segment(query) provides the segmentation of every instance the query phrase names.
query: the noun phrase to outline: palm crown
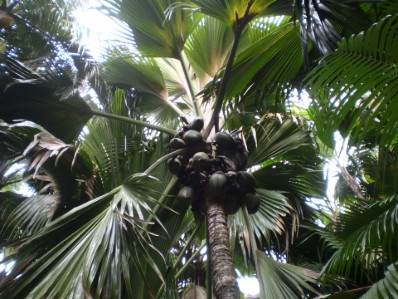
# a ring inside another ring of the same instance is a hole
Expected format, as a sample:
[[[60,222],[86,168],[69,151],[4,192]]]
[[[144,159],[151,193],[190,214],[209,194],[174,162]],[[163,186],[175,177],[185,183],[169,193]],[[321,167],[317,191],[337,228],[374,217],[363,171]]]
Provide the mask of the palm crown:
[[[394,242],[396,199],[392,197],[382,202],[366,203],[353,200],[346,204],[348,212],[337,219],[323,219],[330,225],[323,229],[311,225],[320,213],[304,203],[307,197],[323,198],[322,159],[313,134],[321,144],[330,145],[330,132],[339,129],[348,135],[358,124],[363,109],[352,109],[359,97],[372,90],[373,94],[363,101],[369,109],[366,113],[378,116],[386,127],[394,122],[394,114],[383,114],[374,103],[376,94],[387,106],[395,89],[383,83],[390,82],[388,67],[380,70],[386,80],[376,86],[365,76],[359,78],[355,71],[373,67],[359,60],[352,72],[347,72],[343,82],[323,64],[339,67],[345,63],[344,54],[350,51],[359,56],[370,48],[373,32],[395,32],[395,16],[385,18],[363,34],[343,41],[336,52],[330,52],[341,38],[367,28],[391,9],[388,3],[381,7],[382,14],[375,17],[369,5],[304,2],[292,7],[289,1],[107,1],[108,12],[126,23],[131,31],[124,33],[138,51],[112,48],[102,66],[91,65],[74,73],[59,64],[40,73],[30,66],[20,64],[5,52],[7,86],[2,86],[0,118],[8,122],[1,125],[2,174],[14,163],[24,161],[27,166],[26,179],[37,192],[33,197],[23,197],[6,190],[9,183],[19,176],[3,176],[1,201],[4,211],[1,234],[8,260],[17,263],[0,285],[2,297],[16,296],[65,298],[96,297],[135,298],[174,297],[178,286],[188,282],[211,286],[211,282],[195,281],[192,266],[203,264],[202,248],[207,239],[209,263],[207,277],[213,276],[215,293],[221,298],[236,298],[235,267],[246,273],[257,273],[263,298],[295,298],[324,291],[316,287],[317,271],[324,264],[325,279],[338,275],[352,278],[353,269],[381,271],[380,265],[389,265],[385,277],[396,276]],[[261,200],[258,212],[248,215],[248,204],[240,203],[233,213],[228,210],[233,204],[235,189],[219,193],[221,202],[209,196],[209,182],[216,171],[247,171],[254,176],[256,196]],[[302,87],[301,83],[319,55],[326,55],[305,81],[307,89],[317,101],[313,113],[331,113],[327,104],[341,108],[329,127],[320,116],[313,118],[317,130],[310,132],[311,122],[294,108],[290,92]],[[188,172],[172,169],[169,164],[181,156],[184,169],[193,166],[189,160],[198,152],[203,152],[218,163],[216,169],[198,169],[192,183],[187,179]],[[192,129],[192,121],[199,118],[205,122],[199,147],[190,146],[182,131]],[[87,102],[74,90],[84,77],[99,96],[100,105]],[[240,147],[223,150],[215,137],[219,131],[231,134]],[[328,253],[316,258],[305,247],[319,246],[319,235],[332,247]],[[199,197],[194,204],[191,197],[183,201],[180,190],[191,186]],[[374,48],[392,49],[396,40],[392,33]],[[374,124],[366,123],[360,136],[374,137]],[[358,84],[357,79],[367,84],[348,99],[344,98]],[[340,127],[348,113],[355,113],[345,132]],[[374,220],[370,226],[366,223],[350,226],[365,215]],[[231,256],[236,263],[227,269],[220,269],[219,261],[231,262]],[[369,295],[385,288],[382,280],[370,290]],[[25,123],[9,124],[16,119],[32,120],[40,126]],[[182,139],[185,144],[179,148],[170,143],[171,138]],[[272,253],[292,264],[273,260],[263,252]],[[376,248],[380,248],[383,259],[370,259]],[[395,56],[379,56],[383,62],[394,63]],[[344,263],[348,260],[366,262],[364,267]],[[312,271],[301,266],[309,263],[318,264]],[[382,145],[389,144],[386,135],[381,134]],[[346,20],[346,8],[355,18]],[[343,97],[327,93],[336,89]],[[219,282],[226,277],[233,277],[227,282]],[[220,252],[216,247],[231,248]],[[355,241],[346,242],[347,235]]]

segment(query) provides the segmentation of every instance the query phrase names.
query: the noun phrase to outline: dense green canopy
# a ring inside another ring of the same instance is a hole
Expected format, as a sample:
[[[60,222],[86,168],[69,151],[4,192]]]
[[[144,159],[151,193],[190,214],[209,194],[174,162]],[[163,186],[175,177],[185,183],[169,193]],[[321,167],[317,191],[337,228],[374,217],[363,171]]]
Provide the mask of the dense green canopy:
[[[125,25],[99,62],[82,50],[76,38],[76,21],[72,12],[88,3],[83,0],[3,1],[0,11],[0,247],[4,258],[1,264],[13,263],[10,272],[0,272],[0,298],[176,298],[192,288],[204,287],[209,295],[213,292],[219,298],[237,298],[234,268],[244,275],[254,275],[259,281],[261,298],[394,298],[398,296],[398,188],[397,111],[394,101],[397,93],[398,4],[392,0],[371,1],[201,0],[101,0],[96,8]],[[187,134],[199,118],[204,122],[190,140]],[[333,194],[327,191],[333,179],[324,175],[334,176],[336,183]],[[249,197],[260,200],[258,209],[250,206]],[[20,192],[22,186],[30,189],[30,194]]]

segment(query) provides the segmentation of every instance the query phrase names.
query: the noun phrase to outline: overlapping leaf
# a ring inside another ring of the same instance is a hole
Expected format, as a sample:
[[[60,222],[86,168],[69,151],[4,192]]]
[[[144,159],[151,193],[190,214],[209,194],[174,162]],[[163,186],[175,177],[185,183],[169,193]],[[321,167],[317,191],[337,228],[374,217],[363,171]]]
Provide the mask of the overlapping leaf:
[[[56,136],[66,142],[69,142],[76,138],[91,115],[89,106],[83,100],[80,96],[76,95],[72,96],[65,100],[61,101],[62,96],[56,93],[62,87],[58,84],[58,89],[48,81],[40,81],[36,79],[39,82],[26,81],[28,82],[16,82],[3,90],[0,99],[0,118],[10,123],[16,120],[28,120],[37,123]]]
[[[294,299],[306,296],[306,293],[309,291],[316,294],[317,292],[314,287],[318,274],[310,270],[296,266],[275,261],[271,258],[267,256],[261,251],[256,251],[256,263],[260,286],[261,286],[261,299],[285,298]]]
[[[176,1],[171,0],[163,1],[152,0],[148,1],[131,0],[125,1],[118,0],[116,1],[108,1],[111,6],[116,10],[119,15],[120,19],[127,23],[132,30],[135,44],[140,52],[145,55],[151,57],[168,57],[179,58],[187,37],[196,25],[197,21],[189,12],[182,10],[177,10],[166,17],[166,9]]]
[[[231,76],[226,93],[228,98],[235,96],[245,91],[254,81],[256,85],[255,90],[260,89],[269,89],[278,83],[284,83],[292,79],[296,76],[303,64],[300,42],[299,28],[292,23],[282,24],[248,47],[238,54],[235,61],[231,72]]]
[[[319,66],[310,73],[307,85],[312,91],[316,100],[318,92],[327,93],[329,98],[329,104],[325,105],[320,101],[318,112],[320,118],[328,121],[317,129],[331,134],[345,122],[349,132],[353,133],[351,139],[359,140],[365,136],[377,126],[381,145],[390,144],[395,136],[395,129],[398,118],[397,110],[392,106],[398,89],[398,82],[395,74],[398,57],[396,49],[398,45],[396,36],[398,31],[397,20],[398,16],[394,15],[386,18],[374,25],[365,32],[344,40],[340,43],[338,50],[326,56],[321,62]],[[326,117],[333,111],[333,118]]]
[[[231,28],[241,26],[243,22],[247,24],[247,23],[256,17],[264,13],[264,12],[269,5],[275,1],[273,0],[226,0],[204,1],[193,0],[192,2],[196,5],[201,12],[216,18],[222,21],[226,24]]]
[[[339,221],[336,225],[336,232],[333,234],[325,234],[326,240],[330,241],[336,251],[326,266],[324,270],[326,274],[331,274],[349,276],[354,268],[356,275],[360,277],[369,272],[376,271],[379,265],[388,264],[397,259],[396,249],[398,245],[398,241],[396,235],[396,228],[398,224],[398,212],[397,197],[394,196],[390,198],[373,204],[365,205],[367,204],[354,205],[339,217]]]
[[[0,286],[2,296],[14,297],[23,294],[31,298],[46,296],[67,298],[78,292],[81,297],[84,292],[89,293],[92,285],[95,296],[113,297],[116,292],[122,292],[124,283],[123,277],[132,275],[129,270],[143,271],[147,262],[161,275],[158,269],[161,265],[157,265],[152,261],[150,239],[142,228],[145,221],[142,210],[149,209],[145,201],[155,201],[156,194],[150,193],[152,181],[143,176],[132,176],[124,185],[106,194],[76,208],[70,212],[62,216],[28,239],[28,243],[20,242],[12,246],[17,252],[6,259],[14,259],[16,264],[10,275]],[[17,289],[12,282],[15,277],[21,274]],[[80,279],[84,273],[88,274],[85,281],[83,290]],[[33,261],[30,265],[25,264],[26,260]],[[127,263],[130,267],[122,266],[123,262]],[[25,256],[24,260],[19,260],[19,256]],[[33,281],[35,287],[29,286]]]
[[[224,64],[228,55],[231,46],[233,41],[233,32],[224,23],[212,18],[207,17],[202,20],[189,37],[184,48],[184,52],[200,78],[202,78],[202,82],[206,83],[207,76],[213,78],[218,72]]]
[[[375,283],[370,289],[370,290],[360,297],[362,299],[373,299],[380,298],[378,299],[389,298],[393,298],[398,296],[398,268],[397,263],[392,263],[387,269],[387,270],[384,274],[384,278]]]
[[[291,120],[286,120],[281,123],[276,120],[267,120],[262,123],[261,122],[253,126],[253,129],[246,136],[249,155],[249,165],[252,166],[274,159],[278,159],[279,156],[282,156],[289,152],[301,147],[312,147],[312,141],[307,132],[303,130]]]

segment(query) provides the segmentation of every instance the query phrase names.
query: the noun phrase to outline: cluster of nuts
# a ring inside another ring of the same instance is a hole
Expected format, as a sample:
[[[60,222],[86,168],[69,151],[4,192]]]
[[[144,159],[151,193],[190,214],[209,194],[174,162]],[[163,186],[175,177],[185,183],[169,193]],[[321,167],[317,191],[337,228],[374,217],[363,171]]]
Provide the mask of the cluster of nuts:
[[[178,198],[188,201],[192,206],[193,211],[197,210],[204,211],[206,204],[202,198],[206,198],[212,202],[223,206],[225,211],[228,215],[235,214],[243,204],[247,207],[249,213],[254,213],[259,210],[260,200],[255,191],[255,184],[254,177],[249,173],[245,171],[247,163],[247,152],[242,140],[225,132],[218,132],[215,136],[214,142],[207,143],[200,132],[203,128],[204,123],[202,118],[197,118],[189,124],[184,126],[170,142],[170,146],[171,150],[184,149],[184,153],[168,160],[168,165],[170,172],[176,175],[181,179],[182,187],[179,191]]]

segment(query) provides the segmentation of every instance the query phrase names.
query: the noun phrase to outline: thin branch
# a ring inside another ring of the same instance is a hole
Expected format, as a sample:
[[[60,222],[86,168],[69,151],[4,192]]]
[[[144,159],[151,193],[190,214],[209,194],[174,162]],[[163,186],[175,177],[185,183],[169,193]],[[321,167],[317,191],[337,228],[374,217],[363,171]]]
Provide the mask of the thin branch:
[[[101,111],[95,109],[91,109],[90,112],[94,115],[105,117],[111,119],[113,119],[130,123],[136,125],[149,128],[157,131],[165,133],[169,135],[173,136],[177,133],[176,130],[152,124],[148,122],[140,120],[138,120],[127,117],[116,115],[109,113]]]
[[[203,134],[205,141],[208,137],[214,125],[218,132],[218,124],[219,122],[218,117],[222,107],[223,102],[228,81],[230,76],[233,63],[237,50],[243,28],[241,29],[239,28],[234,35],[234,40],[228,59],[227,64],[225,68],[224,75],[222,79],[220,88],[218,92],[214,107],[213,113],[211,117],[210,121],[205,130]]]
[[[158,166],[168,159],[178,155],[179,154],[181,154],[185,152],[185,149],[180,149],[173,152],[167,154],[163,156],[151,165],[144,173],[148,175]]]
[[[175,104],[170,100],[167,100],[166,103],[180,116],[185,116],[185,113]]]
[[[165,200],[167,197],[169,193],[174,187],[177,183],[178,183],[179,179],[177,176],[173,176],[166,187],[162,194],[160,198],[153,209],[151,214],[149,215],[147,221],[146,219],[146,223],[151,223],[155,216],[159,210],[163,205]],[[147,230],[148,224],[145,224],[144,226],[144,230]]]
[[[186,270],[191,264],[194,259],[199,255],[201,251],[206,245],[207,244],[203,244],[190,258],[180,270],[176,275],[176,279],[178,279]]]
[[[190,79],[187,66],[182,51],[179,55],[179,60],[181,64],[186,82],[187,82],[187,93],[191,103],[195,111],[196,116],[203,116],[203,114],[201,110],[198,102],[195,96],[191,80]]]

